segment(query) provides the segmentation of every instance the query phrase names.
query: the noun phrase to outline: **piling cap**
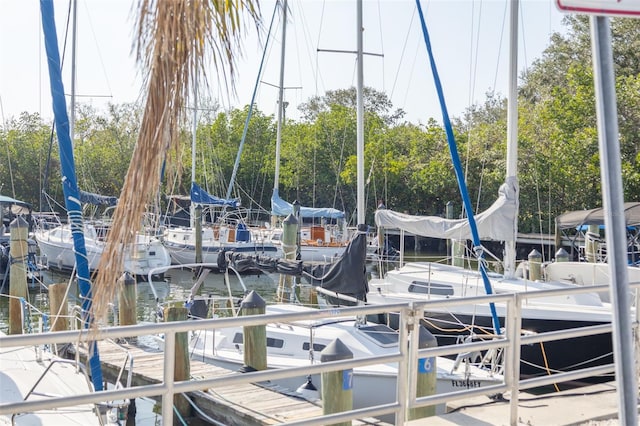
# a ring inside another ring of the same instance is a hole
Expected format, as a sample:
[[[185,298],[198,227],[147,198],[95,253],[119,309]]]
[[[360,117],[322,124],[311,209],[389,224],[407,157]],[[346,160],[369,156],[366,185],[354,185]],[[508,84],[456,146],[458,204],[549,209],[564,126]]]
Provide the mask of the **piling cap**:
[[[353,354],[345,344],[338,338],[334,340],[322,350],[320,354],[320,358],[321,362],[326,362],[349,359],[353,359]]]
[[[560,261],[568,260],[569,256],[568,252],[563,248],[561,248],[556,252],[555,256],[557,261],[559,260]]]
[[[10,226],[9,224],[10,229],[19,228],[24,228],[28,227],[28,222],[21,216],[17,216],[12,222],[11,220]]]
[[[298,224],[298,221],[294,214],[289,214],[283,221],[283,225],[291,225]]]
[[[241,307],[244,308],[262,308],[266,307],[266,303],[262,297],[252,289],[251,292],[242,300]]]
[[[122,276],[122,281],[124,285],[131,285],[136,284],[136,282],[130,272],[126,271],[125,271]]]
[[[422,349],[436,347],[438,346],[437,338],[428,330],[422,325],[419,328],[419,348]]]
[[[542,257],[541,253],[539,252],[535,249],[533,249],[528,255],[528,257],[529,259],[534,258],[541,259]]]

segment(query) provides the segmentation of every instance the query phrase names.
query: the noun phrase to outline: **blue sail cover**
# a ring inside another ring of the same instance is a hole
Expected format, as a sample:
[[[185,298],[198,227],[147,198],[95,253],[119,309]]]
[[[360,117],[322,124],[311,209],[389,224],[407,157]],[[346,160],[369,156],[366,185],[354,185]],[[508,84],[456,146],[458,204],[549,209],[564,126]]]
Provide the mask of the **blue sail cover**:
[[[322,208],[300,207],[300,216],[304,218],[322,218],[341,219],[345,217],[344,212],[333,208]],[[277,190],[275,188],[271,199],[272,215],[281,216],[287,216],[293,212],[293,208],[292,204],[285,201],[280,198]]]
[[[73,238],[78,285],[81,295],[84,327],[89,328],[93,320],[91,313],[92,299],[92,294],[87,255],[84,238],[82,216],[82,211],[76,177],[71,137],[62,77],[60,56],[57,43],[58,39],[55,23],[53,0],[40,0],[41,20],[46,50],[53,109],[58,140],[61,167],[63,177],[62,181],[66,207]],[[92,382],[96,391],[103,390],[103,378],[100,360],[96,341],[91,343],[90,351],[91,355],[89,360]]]
[[[88,191],[79,190],[79,198],[82,203],[86,204],[90,204],[98,206],[101,205],[111,206],[115,206],[118,201],[118,197],[108,196],[104,196],[96,193],[86,192]]]
[[[228,206],[236,208],[240,206],[240,201],[236,199],[224,199],[213,196],[209,194],[202,188],[194,182],[192,182],[191,187],[191,191],[190,195],[191,201],[196,204],[209,205],[213,205]]]

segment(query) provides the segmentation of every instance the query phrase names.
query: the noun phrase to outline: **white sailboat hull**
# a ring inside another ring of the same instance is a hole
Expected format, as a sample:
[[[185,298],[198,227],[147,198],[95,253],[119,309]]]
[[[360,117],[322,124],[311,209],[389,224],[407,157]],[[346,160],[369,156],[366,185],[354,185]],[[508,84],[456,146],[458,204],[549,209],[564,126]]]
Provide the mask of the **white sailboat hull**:
[[[158,268],[171,265],[171,259],[169,253],[158,239],[149,235],[137,234],[136,243],[125,249],[124,270],[135,276],[147,277],[150,270]],[[76,262],[73,238],[68,225],[61,225],[52,229],[35,231],[35,235],[41,254],[46,255],[49,267],[61,270],[71,270],[75,268]],[[85,225],[84,239],[89,270],[93,272],[98,269],[101,256],[106,244],[104,240],[100,239],[92,225]]]
[[[214,229],[206,226],[202,231],[202,263],[214,264],[218,262],[218,256],[222,250],[239,252],[257,255],[268,255],[274,257],[282,257],[282,251],[278,244],[249,237],[244,240],[236,240],[236,231],[229,228],[222,227]],[[169,253],[173,264],[192,264],[196,262],[196,236],[194,228],[180,227],[166,229],[163,238],[163,244]]]

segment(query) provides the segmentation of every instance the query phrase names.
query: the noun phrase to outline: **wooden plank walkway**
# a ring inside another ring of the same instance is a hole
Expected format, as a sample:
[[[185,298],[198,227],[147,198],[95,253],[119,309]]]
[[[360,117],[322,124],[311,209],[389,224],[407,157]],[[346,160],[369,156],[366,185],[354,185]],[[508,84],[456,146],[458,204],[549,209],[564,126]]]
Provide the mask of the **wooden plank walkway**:
[[[273,385],[251,384],[235,384],[231,386],[221,386],[203,391],[191,392],[187,395],[199,409],[212,419],[227,425],[271,425],[304,420],[322,415],[322,403],[309,401],[289,391]],[[117,343],[110,341],[102,341],[98,344],[104,379],[113,383],[126,362],[127,352],[133,359],[132,386],[138,386],[162,383],[164,356],[162,351],[145,346],[126,343]],[[214,378],[235,374],[235,372],[196,360],[191,360],[190,367],[191,377],[196,380]],[[373,424],[380,425],[385,424],[374,419],[366,419],[352,424]],[[81,361],[86,362],[87,353],[81,349],[80,355]],[[127,378],[128,364],[123,375],[123,380]]]

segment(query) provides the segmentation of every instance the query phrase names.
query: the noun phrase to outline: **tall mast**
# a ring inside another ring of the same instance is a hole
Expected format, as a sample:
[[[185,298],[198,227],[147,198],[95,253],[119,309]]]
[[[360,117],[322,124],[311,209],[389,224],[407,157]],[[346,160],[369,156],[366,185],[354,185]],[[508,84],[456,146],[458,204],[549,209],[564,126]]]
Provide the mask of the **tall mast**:
[[[507,126],[507,151],[506,174],[507,181],[512,177],[516,185],[516,212],[513,229],[514,233],[512,241],[505,241],[504,266],[504,273],[506,277],[513,277],[515,274],[516,252],[515,248],[516,244],[518,229],[518,221],[519,191],[517,182],[518,133],[517,79],[518,29],[518,18],[519,0],[511,0],[510,14],[509,70],[508,95]]]
[[[365,224],[364,182],[364,121],[363,90],[363,33],[362,0],[357,0],[357,216],[358,224]]]
[[[285,57],[286,34],[287,12],[287,0],[284,0],[282,4],[282,33],[281,46],[280,69],[278,100],[277,127],[276,149],[275,158],[274,189],[274,194],[279,188],[280,149],[281,147],[281,136],[284,108],[283,94],[284,92],[284,79]]]
[[[70,137],[73,145],[75,134],[75,115],[76,93],[76,70],[77,36],[77,0],[73,0],[72,5],[72,53],[71,76],[71,85],[70,108],[69,106],[70,114],[69,126],[70,128]]]
[[[197,122],[197,77],[196,79],[193,95],[193,107],[192,140],[192,147],[191,170],[191,180],[192,186],[196,181],[196,144]],[[192,201],[190,204],[190,227],[194,229],[195,223],[195,205]]]

